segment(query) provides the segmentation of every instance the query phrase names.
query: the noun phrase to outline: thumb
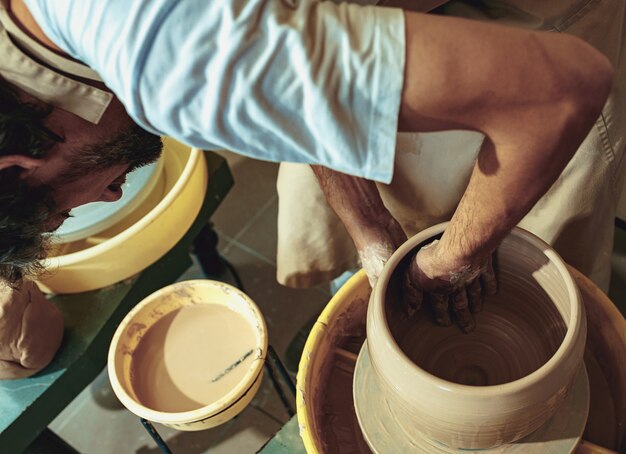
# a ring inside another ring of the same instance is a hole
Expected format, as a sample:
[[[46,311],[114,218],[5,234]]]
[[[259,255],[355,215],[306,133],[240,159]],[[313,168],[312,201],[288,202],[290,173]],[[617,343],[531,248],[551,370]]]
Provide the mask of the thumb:
[[[394,252],[393,245],[383,242],[366,245],[358,251],[361,262],[361,264],[367,275],[371,285],[373,288],[382,271],[385,264]]]

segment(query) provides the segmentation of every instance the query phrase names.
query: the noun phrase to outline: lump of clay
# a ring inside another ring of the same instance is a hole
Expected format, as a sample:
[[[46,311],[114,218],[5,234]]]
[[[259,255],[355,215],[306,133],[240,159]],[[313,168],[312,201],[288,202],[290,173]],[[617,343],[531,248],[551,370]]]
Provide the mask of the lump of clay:
[[[55,305],[48,301],[34,283],[24,280],[17,289],[11,287],[4,283],[0,282],[0,379],[16,379],[31,376],[43,368],[51,361],[60,345],[63,334],[63,317]]]

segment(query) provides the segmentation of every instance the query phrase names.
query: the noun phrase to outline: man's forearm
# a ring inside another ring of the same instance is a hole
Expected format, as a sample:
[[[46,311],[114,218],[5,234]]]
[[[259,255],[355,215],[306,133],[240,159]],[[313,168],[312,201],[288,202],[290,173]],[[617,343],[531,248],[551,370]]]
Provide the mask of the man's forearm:
[[[407,58],[399,128],[411,131],[434,131],[450,129],[468,129],[483,132],[486,138],[467,189],[438,248],[440,271],[480,263],[489,255],[506,234],[529,210],[554,182],[591,128],[601,109],[611,85],[611,69],[607,60],[580,40],[560,34],[539,33],[458,19],[407,13]]]
[[[363,267],[366,271],[372,283],[378,276],[385,262],[398,246],[405,241],[406,237],[400,226],[384,205],[375,183],[372,181],[340,173],[324,167],[312,165],[312,168],[329,204],[343,223],[353,241],[361,259]]]

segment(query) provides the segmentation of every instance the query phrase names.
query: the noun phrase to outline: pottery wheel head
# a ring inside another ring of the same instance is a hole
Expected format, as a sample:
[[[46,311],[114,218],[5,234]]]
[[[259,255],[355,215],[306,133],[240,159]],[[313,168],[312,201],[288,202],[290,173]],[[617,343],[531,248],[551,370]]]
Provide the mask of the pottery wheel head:
[[[407,431],[402,424],[398,424],[397,416],[385,398],[371,365],[370,358],[366,343],[360,352],[354,373],[353,396],[358,421],[364,437],[371,450],[376,454],[397,453],[450,454],[464,454],[477,451],[455,449],[430,438],[420,431],[420,426]],[[557,413],[539,428],[522,439],[480,452],[491,454],[570,454],[575,451],[581,439],[588,415],[590,398],[589,391],[589,382],[583,365],[577,373],[569,393]]]

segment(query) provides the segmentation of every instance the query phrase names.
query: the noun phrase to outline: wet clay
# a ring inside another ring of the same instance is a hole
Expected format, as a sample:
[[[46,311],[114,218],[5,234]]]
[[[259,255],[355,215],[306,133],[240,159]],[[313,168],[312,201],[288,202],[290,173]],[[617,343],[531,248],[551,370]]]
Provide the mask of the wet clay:
[[[315,427],[315,434],[322,446],[328,448],[323,452],[340,452],[345,454],[370,453],[357,421],[352,395],[352,382],[356,358],[365,339],[365,320],[370,290],[367,284],[352,298],[350,305],[335,317],[327,334],[329,341],[328,348],[330,349],[324,357],[324,362],[315,368],[315,379],[310,381],[320,386],[312,386],[307,396],[307,404],[311,407],[314,414],[319,415],[319,426]]]
[[[151,327],[142,338],[133,354],[131,369],[131,383],[140,402],[148,408],[165,412],[181,412],[193,410],[210,404],[220,399],[240,382],[250,367],[255,355],[249,353],[256,348],[255,330],[243,316],[222,305],[214,304],[195,304],[180,308],[164,316]]]
[[[352,386],[355,362],[336,354],[327,379],[320,412],[322,419],[322,430],[319,435],[328,453],[337,452],[345,454],[371,453],[364,439],[357,419],[352,394]]]

